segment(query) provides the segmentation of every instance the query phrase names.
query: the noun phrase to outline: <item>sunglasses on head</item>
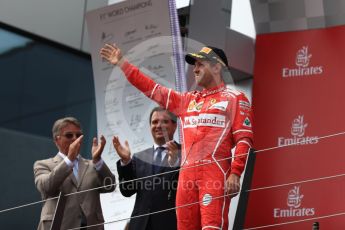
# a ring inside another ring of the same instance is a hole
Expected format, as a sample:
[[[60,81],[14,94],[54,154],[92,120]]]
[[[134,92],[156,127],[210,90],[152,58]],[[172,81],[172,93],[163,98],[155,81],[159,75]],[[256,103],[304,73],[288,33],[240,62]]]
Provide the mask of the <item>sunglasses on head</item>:
[[[78,138],[82,135],[84,134],[82,133],[66,133],[62,135],[60,135],[66,137],[67,139],[71,139],[75,136],[77,138]]]

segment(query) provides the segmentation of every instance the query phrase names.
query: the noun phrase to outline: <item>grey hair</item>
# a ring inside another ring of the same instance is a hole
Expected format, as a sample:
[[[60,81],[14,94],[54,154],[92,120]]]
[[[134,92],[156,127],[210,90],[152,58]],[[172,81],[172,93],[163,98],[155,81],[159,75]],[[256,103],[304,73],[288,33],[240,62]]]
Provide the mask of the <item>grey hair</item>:
[[[81,124],[76,118],[72,117],[67,117],[63,118],[56,120],[53,126],[52,131],[53,138],[56,139],[57,136],[60,135],[61,129],[65,127],[69,124],[72,124],[76,126],[81,129]]]

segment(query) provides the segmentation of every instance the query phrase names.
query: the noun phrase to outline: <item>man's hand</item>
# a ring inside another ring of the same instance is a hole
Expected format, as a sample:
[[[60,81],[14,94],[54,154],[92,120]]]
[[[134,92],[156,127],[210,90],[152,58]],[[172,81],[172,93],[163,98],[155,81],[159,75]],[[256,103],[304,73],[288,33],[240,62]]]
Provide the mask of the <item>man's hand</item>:
[[[239,194],[238,193],[240,189],[240,177],[238,175],[234,174],[230,174],[226,182],[225,188],[227,196],[228,195],[230,195],[230,198],[232,198]]]
[[[115,44],[109,45],[111,44],[105,44],[102,49],[101,47],[100,53],[100,56],[104,59],[108,61],[110,63],[114,65],[120,64],[121,61],[123,56],[121,51]]]
[[[176,165],[175,164],[178,159],[178,151],[179,153],[178,145],[172,140],[167,142],[166,142],[168,158],[168,162],[170,166]]]
[[[79,153],[81,145],[82,139],[83,139],[83,135],[82,135],[73,142],[69,145],[69,147],[67,156],[69,160],[73,162],[76,158]]]
[[[121,144],[118,137],[116,136],[114,136],[113,139],[113,145],[116,151],[124,164],[126,164],[130,161],[131,157],[131,154],[128,142],[126,139],[124,147],[122,144],[121,146]]]
[[[94,137],[93,139],[92,150],[92,156],[93,162],[94,164],[98,162],[101,158],[101,155],[103,151],[105,144],[106,144],[106,140],[104,136],[102,135],[101,134],[100,140],[100,144],[98,143],[97,138]]]

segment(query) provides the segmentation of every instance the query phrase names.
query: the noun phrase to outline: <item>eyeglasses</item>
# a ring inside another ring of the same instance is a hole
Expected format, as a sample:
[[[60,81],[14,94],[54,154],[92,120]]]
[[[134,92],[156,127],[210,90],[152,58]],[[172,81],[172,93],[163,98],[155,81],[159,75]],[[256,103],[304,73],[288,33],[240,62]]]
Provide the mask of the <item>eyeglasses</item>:
[[[67,139],[71,139],[75,136],[77,138],[78,138],[82,135],[84,134],[82,133],[66,133],[62,135],[60,135],[66,137]]]

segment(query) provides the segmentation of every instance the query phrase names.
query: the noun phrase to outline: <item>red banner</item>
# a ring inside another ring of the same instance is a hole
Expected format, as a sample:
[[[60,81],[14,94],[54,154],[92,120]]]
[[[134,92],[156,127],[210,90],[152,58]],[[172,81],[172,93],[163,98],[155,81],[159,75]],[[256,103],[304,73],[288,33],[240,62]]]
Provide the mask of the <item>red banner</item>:
[[[345,26],[331,28],[293,32],[276,33],[257,36],[256,45],[256,57],[254,75],[253,104],[255,119],[255,149],[257,150],[255,166],[245,219],[244,229],[258,229],[263,225],[269,229],[312,229],[312,224],[316,221],[320,223],[320,229],[345,229],[345,135],[338,134],[345,131],[345,107],[343,103],[345,90]],[[340,135],[321,138],[333,134]]]

